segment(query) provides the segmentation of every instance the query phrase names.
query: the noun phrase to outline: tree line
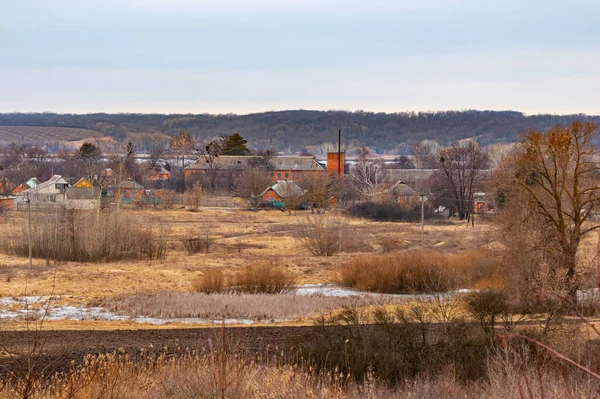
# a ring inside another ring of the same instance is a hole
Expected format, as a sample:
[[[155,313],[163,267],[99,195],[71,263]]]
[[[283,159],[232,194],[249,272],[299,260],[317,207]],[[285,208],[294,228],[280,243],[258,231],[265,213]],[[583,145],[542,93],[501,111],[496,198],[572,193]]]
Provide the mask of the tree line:
[[[198,142],[208,142],[225,134],[239,132],[247,139],[249,148],[266,148],[276,151],[300,152],[307,150],[313,153],[320,150],[319,145],[333,148],[337,138],[337,132],[341,127],[345,146],[357,150],[364,145],[379,153],[408,154],[411,146],[427,139],[434,140],[444,145],[466,138],[475,138],[483,145],[518,140],[518,132],[533,129],[544,131],[557,124],[568,124],[576,120],[600,123],[600,116],[572,115],[527,115],[512,111],[462,111],[379,113],[360,111],[317,111],[297,110],[259,113],[245,115],[225,114],[103,114],[8,113],[0,114],[0,126],[52,126],[84,128],[100,132],[107,136],[115,137],[118,141],[131,140],[140,151],[149,152],[160,142],[164,146],[168,145],[170,138],[182,131],[188,132]]]

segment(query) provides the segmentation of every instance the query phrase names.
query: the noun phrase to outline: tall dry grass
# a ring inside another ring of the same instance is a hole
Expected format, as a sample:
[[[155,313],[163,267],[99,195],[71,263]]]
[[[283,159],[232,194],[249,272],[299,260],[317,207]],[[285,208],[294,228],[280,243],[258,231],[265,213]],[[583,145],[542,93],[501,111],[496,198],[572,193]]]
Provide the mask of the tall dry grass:
[[[360,290],[389,293],[443,292],[454,289],[471,287],[477,280],[489,278],[497,271],[497,263],[492,255],[484,250],[469,250],[454,254],[429,251],[407,251],[375,255],[366,255],[357,257],[346,263],[340,268],[341,280],[343,284]]]
[[[224,292],[226,288],[225,285],[225,276],[222,270],[206,270],[203,274],[196,277],[192,282],[193,287],[195,291],[206,294],[218,294]]]
[[[112,261],[124,259],[161,259],[165,257],[167,246],[165,229],[159,226],[143,227],[127,214],[107,211],[99,214],[84,212],[60,210],[55,212],[32,214],[31,221],[32,243],[32,252],[34,257],[64,261],[94,262],[101,261]],[[0,234],[0,250],[5,253],[28,256],[28,218],[17,215],[9,220],[5,227],[4,234]]]
[[[301,296],[290,294],[239,294],[229,293],[208,295],[203,293],[181,292],[161,292],[157,293],[141,293],[130,295],[121,295],[102,300],[98,305],[106,307],[112,311],[129,316],[143,316],[163,318],[197,318],[214,320],[224,318],[250,319],[254,320],[291,319],[306,316],[317,315],[331,310],[349,307],[360,307],[372,305],[383,305],[405,303],[405,298],[376,296],[370,297],[328,297],[319,295],[307,296]]]
[[[294,288],[295,278],[290,274],[282,270],[278,269],[267,263],[262,262],[245,266],[235,277],[233,287],[236,292],[251,294],[278,294],[290,292]]]
[[[221,271],[209,270],[198,276],[193,280],[192,284],[195,290],[206,294],[226,292],[233,293],[258,294],[280,294],[290,292],[294,287],[296,281],[294,276],[266,262],[259,262],[246,265],[241,270],[236,273],[225,273]]]
[[[0,399],[22,397],[26,389],[30,398],[65,398],[80,399],[97,398],[148,399],[169,398],[173,399],[206,398],[247,399],[253,398],[272,399],[303,398],[326,399],[390,399],[395,398],[428,399],[433,398],[446,399],[483,398],[487,399],[530,398],[558,399],[567,398],[593,398],[599,396],[599,385],[593,379],[575,376],[571,373],[561,374],[544,370],[519,368],[515,361],[507,361],[494,355],[489,363],[489,378],[465,383],[460,381],[451,368],[435,376],[423,375],[410,379],[396,387],[390,387],[378,380],[373,374],[362,383],[351,382],[343,373],[317,373],[305,367],[287,365],[278,359],[270,359],[270,363],[244,360],[231,353],[218,353],[200,354],[192,352],[178,356],[169,356],[154,353],[150,350],[144,350],[135,356],[119,353],[86,357],[83,365],[68,372],[47,378],[39,376],[30,387],[24,387],[24,381],[9,378],[0,393]]]

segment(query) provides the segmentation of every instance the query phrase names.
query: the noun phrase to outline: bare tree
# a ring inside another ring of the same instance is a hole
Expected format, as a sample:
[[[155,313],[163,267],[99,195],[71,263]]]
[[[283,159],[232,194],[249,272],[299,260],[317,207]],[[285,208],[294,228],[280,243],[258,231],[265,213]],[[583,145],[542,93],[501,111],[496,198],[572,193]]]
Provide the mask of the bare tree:
[[[415,165],[413,161],[410,157],[405,155],[402,155],[398,157],[393,161],[395,162],[390,165],[390,168],[399,169],[415,169]]]
[[[411,152],[413,156],[414,162],[416,168],[421,169],[436,168],[436,162],[435,155],[438,150],[440,146],[437,142],[430,140],[423,140],[420,144],[415,145],[411,148]]]
[[[185,155],[191,151],[195,146],[194,140],[192,136],[187,132],[183,131],[178,135],[173,137],[169,145],[170,149],[177,154],[177,158],[181,158],[181,170],[183,171],[185,168]]]
[[[582,239],[585,235],[599,228],[600,224],[585,224],[600,207],[600,188],[598,176],[600,170],[598,163],[600,154],[596,145],[598,138],[597,126],[592,123],[575,122],[568,126],[557,125],[544,133],[533,130],[523,134],[518,152],[512,157],[507,158],[503,172],[504,181],[502,195],[509,198],[507,204],[514,206],[523,206],[523,202],[510,201],[511,197],[525,199],[527,205],[539,218],[540,224],[538,228],[545,232],[548,245],[545,257],[552,259],[551,273],[563,272],[564,288],[574,297],[578,287],[576,254]]]
[[[248,200],[249,207],[254,210],[256,210],[262,201],[261,195],[265,189],[267,189],[271,183],[268,173],[263,167],[250,167],[242,172],[242,174],[235,180],[235,188],[236,194],[243,198]]]
[[[27,146],[27,163],[30,164],[35,171],[35,175],[39,178],[41,178],[46,175],[50,161],[50,159],[46,151],[40,147],[34,146]]]
[[[321,174],[317,175],[310,175],[299,182],[300,187],[305,190],[305,200],[310,203],[313,214],[316,208],[317,213],[321,213],[328,209],[330,202],[333,197],[336,179],[334,179],[330,174]]]
[[[477,142],[470,141],[466,143],[460,143],[456,142],[448,147],[442,148],[438,151],[438,170],[434,176],[440,184],[440,191],[451,197],[454,207],[458,213],[460,221],[468,218],[472,210],[473,204],[473,195],[476,190],[482,188],[487,169],[489,162],[486,153],[482,150]]]
[[[304,196],[304,192],[295,182],[291,181],[283,181],[278,183],[281,187],[280,191],[280,195],[284,204],[290,215],[295,212],[302,202]]]
[[[515,147],[515,143],[496,143],[486,147],[486,151],[488,155],[490,162],[490,166],[494,169],[498,168],[502,163],[503,161]]]
[[[215,191],[216,171],[216,165],[218,157],[220,156],[222,151],[223,143],[222,139],[216,139],[218,140],[213,140],[207,143],[201,153],[201,157],[206,163],[208,167],[210,185],[211,191]]]
[[[165,149],[162,144],[163,143],[159,143],[157,146],[153,147],[151,151],[150,152],[149,160],[152,167],[156,167],[158,164],[158,162],[162,157],[164,153]]]
[[[384,169],[381,161],[372,159],[369,156],[368,151],[364,150],[360,154],[358,162],[351,169],[350,179],[357,192],[359,192],[363,197],[370,198],[384,190],[384,185],[388,180],[388,171]]]

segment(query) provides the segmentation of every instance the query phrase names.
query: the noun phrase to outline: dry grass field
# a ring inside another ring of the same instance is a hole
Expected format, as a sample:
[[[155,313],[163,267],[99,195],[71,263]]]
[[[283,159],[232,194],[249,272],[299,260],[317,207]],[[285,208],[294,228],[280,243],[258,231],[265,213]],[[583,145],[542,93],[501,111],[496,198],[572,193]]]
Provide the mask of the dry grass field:
[[[58,141],[76,141],[91,138],[99,138],[103,134],[92,130],[77,128],[52,127],[42,126],[0,126],[0,142],[7,144],[14,142],[18,143],[27,142],[36,143]]]
[[[478,224],[473,228],[457,223],[438,225],[427,225],[423,237],[418,224],[374,222],[352,219],[348,221],[348,237],[345,251],[330,257],[319,257],[311,255],[295,237],[298,226],[304,224],[310,212],[299,212],[293,215],[277,211],[251,211],[229,208],[203,208],[201,212],[194,213],[183,210],[126,209],[122,211],[132,216],[142,225],[159,225],[165,227],[168,243],[166,258],[162,260],[142,260],[101,263],[55,262],[36,258],[30,270],[26,258],[0,253],[0,296],[43,295],[68,295],[77,297],[96,298],[121,294],[166,291],[191,291],[194,278],[208,270],[236,271],[250,263],[264,261],[281,268],[293,275],[298,284],[331,283],[339,281],[338,266],[361,254],[381,253],[400,250],[425,248],[443,252],[458,252],[465,249],[489,246],[493,239],[489,223]],[[183,238],[193,231],[203,237],[208,233],[211,243],[208,254],[188,254],[183,247]],[[8,220],[0,217],[0,228],[4,229]]]

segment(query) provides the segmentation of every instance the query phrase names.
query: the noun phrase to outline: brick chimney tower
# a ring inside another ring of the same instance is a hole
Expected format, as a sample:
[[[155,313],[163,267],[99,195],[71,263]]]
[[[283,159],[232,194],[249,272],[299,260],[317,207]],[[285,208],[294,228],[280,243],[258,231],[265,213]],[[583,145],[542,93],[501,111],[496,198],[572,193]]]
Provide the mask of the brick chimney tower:
[[[345,151],[339,152],[327,152],[327,173],[331,174],[340,178],[344,178]]]

